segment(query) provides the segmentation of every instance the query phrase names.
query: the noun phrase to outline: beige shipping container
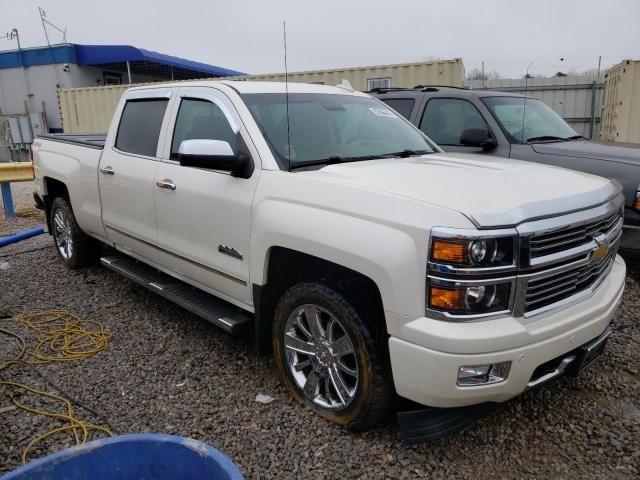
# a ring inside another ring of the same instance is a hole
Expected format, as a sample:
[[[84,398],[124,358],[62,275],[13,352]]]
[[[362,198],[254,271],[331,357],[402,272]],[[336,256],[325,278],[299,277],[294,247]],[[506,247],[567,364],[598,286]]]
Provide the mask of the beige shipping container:
[[[463,87],[464,81],[464,66],[461,58],[440,61],[387,65],[358,67],[312,71],[294,72],[288,74],[288,80],[292,82],[315,83],[330,85],[335,85],[341,83],[343,79],[347,79],[356,90],[365,91],[377,87],[405,87],[409,88],[419,85],[434,85]],[[284,73],[277,74],[253,75],[235,78],[257,81],[285,81]]]
[[[457,58],[451,60],[378,66],[361,67],[288,73],[288,78],[290,82],[318,83],[333,85],[341,83],[343,79],[348,80],[355,89],[364,91],[376,87],[413,87],[417,85],[434,85],[463,87],[464,77],[464,69],[462,60]],[[61,89],[58,92],[62,125],[65,133],[106,133],[120,98],[127,89],[141,84]],[[285,81],[285,74],[267,74],[227,78],[225,80],[252,81]]]
[[[640,60],[625,60],[608,70],[604,84],[604,95],[601,118],[600,137],[601,141],[632,143],[640,143]]]
[[[121,96],[126,90],[135,85],[118,85],[116,86],[109,86],[63,89],[58,90],[62,126],[65,133],[107,133],[114,113]]]

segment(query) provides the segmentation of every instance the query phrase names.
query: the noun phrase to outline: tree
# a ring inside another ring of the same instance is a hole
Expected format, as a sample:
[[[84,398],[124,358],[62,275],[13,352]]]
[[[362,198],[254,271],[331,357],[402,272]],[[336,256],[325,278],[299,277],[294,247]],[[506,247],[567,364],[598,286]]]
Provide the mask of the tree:
[[[497,71],[487,72],[483,74],[481,69],[475,68],[468,71],[466,75],[467,80],[489,80],[498,79],[502,77]]]

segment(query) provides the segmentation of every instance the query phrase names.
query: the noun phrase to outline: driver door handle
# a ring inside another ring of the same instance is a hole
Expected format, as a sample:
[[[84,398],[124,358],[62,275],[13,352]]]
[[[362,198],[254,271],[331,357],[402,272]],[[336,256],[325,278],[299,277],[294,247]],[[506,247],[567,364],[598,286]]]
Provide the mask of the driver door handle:
[[[100,167],[100,172],[104,174],[110,175],[114,175],[115,173],[114,169],[110,166]]]
[[[157,187],[173,191],[176,190],[176,186],[171,179],[164,179],[164,180],[160,180],[156,181],[156,185]]]

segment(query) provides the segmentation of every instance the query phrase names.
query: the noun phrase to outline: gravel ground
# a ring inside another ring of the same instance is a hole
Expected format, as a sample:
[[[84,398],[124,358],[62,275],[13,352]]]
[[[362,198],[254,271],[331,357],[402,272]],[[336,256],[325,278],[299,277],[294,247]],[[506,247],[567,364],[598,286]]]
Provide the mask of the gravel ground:
[[[231,336],[100,266],[79,271],[68,271],[58,261],[49,236],[43,235],[0,249],[0,261],[9,261],[9,269],[0,271],[0,304],[24,303],[30,311],[62,306],[85,318],[101,319],[114,335],[107,350],[83,361],[39,366],[36,370],[70,397],[101,415],[78,407],[77,416],[92,423],[109,424],[118,432],[162,432],[192,437],[214,445],[234,460],[249,479],[319,478],[595,478],[640,478],[640,328],[637,317],[640,305],[640,266],[630,263],[624,300],[614,319],[615,330],[605,356],[578,380],[564,379],[510,401],[466,431],[429,444],[407,447],[401,441],[393,419],[371,432],[354,435],[332,425],[292,402],[279,382],[273,360],[255,355],[246,340]],[[46,419],[15,411],[0,414],[0,474],[19,465],[21,450],[29,440],[53,426]],[[32,368],[14,367],[2,376],[50,391],[55,391]],[[0,235],[43,223],[43,219],[5,220],[0,211]],[[14,185],[17,208],[32,206],[29,183]],[[38,456],[65,446],[65,436],[33,454]],[[0,359],[12,356],[11,343],[0,337]],[[267,406],[254,401],[259,392],[276,398]],[[0,409],[10,403],[0,387]]]

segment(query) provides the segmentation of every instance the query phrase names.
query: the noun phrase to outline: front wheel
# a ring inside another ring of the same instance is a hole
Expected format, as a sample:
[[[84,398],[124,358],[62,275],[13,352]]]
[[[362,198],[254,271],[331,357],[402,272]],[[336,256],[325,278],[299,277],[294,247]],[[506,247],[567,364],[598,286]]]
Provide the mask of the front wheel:
[[[74,269],[90,265],[96,263],[99,253],[99,245],[97,241],[87,235],[82,231],[77,223],[70,205],[67,199],[60,197],[56,197],[52,202],[50,214],[50,224],[55,245],[59,255],[68,268]]]
[[[324,285],[315,283],[303,283],[290,288],[279,301],[274,317],[273,336],[274,350],[279,370],[292,397],[303,403],[328,420],[355,430],[365,430],[380,422],[388,414],[393,396],[393,390],[390,371],[377,343],[356,310],[343,296]]]

